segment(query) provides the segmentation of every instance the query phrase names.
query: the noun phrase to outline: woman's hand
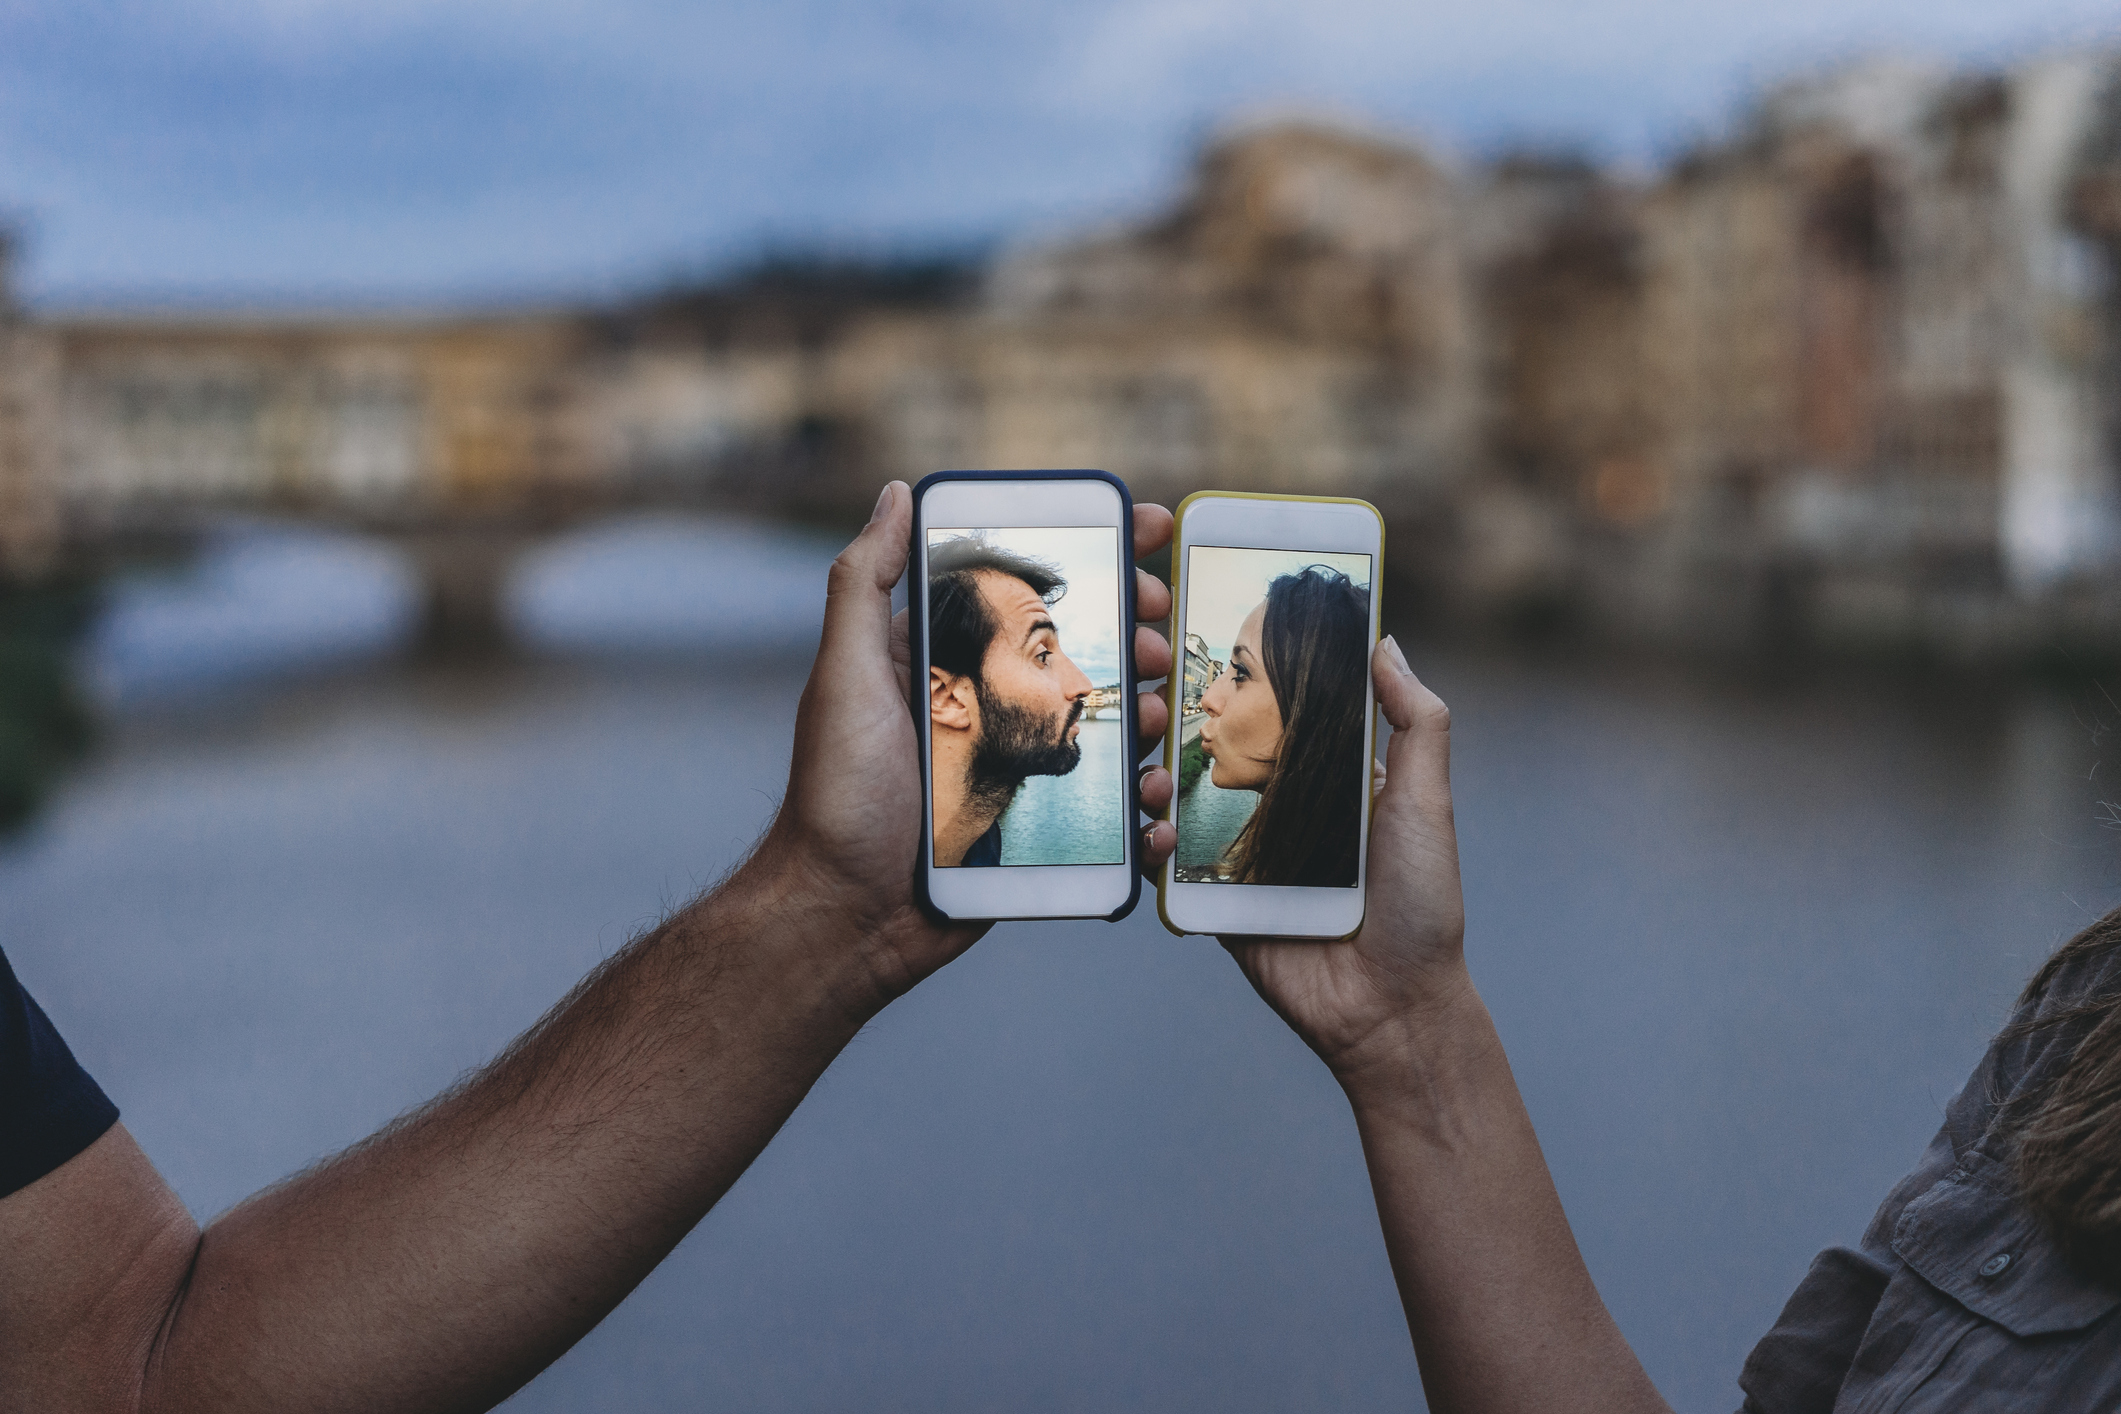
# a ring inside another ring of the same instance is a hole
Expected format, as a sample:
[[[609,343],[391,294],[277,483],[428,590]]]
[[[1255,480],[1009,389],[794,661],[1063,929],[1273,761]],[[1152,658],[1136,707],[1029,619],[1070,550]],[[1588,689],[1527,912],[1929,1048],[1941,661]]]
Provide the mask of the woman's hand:
[[[1439,1015],[1471,990],[1462,952],[1464,918],[1449,780],[1449,710],[1415,677],[1393,639],[1387,637],[1374,651],[1371,664],[1379,703],[1393,728],[1382,786],[1375,798],[1370,831],[1365,922],[1355,937],[1337,942],[1228,938],[1224,943],[1264,998],[1345,1081],[1374,1061],[1396,1054],[1423,1017]]]
[[[1254,986],[1333,1069],[1351,1101],[1430,1409],[1461,1414],[1670,1414],[1601,1301],[1581,1259],[1499,1039],[1463,965],[1463,911],[1449,781],[1449,712],[1415,677],[1389,638],[1371,658],[1378,699],[1393,728],[1385,776],[1372,811],[1364,925],[1345,942],[1226,939]]]

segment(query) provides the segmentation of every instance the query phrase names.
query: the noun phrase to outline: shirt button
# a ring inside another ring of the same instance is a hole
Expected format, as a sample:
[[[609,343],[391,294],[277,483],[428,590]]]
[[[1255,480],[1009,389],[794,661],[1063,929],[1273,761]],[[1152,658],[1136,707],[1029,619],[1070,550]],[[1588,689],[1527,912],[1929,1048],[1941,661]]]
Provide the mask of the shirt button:
[[[2010,1253],[1998,1253],[1983,1263],[1978,1270],[1978,1275],[1985,1279],[1992,1279],[2002,1274],[2009,1266],[2013,1259]]]

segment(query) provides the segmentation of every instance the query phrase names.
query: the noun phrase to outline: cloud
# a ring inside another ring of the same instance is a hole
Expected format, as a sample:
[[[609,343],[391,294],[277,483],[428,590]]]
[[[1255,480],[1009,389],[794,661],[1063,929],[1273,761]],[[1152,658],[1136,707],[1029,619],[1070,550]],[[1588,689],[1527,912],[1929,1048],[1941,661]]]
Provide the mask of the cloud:
[[[108,290],[414,295],[613,288],[775,239],[906,246],[1068,226],[1142,208],[1164,196],[1197,136],[1230,113],[1264,104],[1364,114],[1462,153],[1523,140],[1562,141],[1645,160],[1725,120],[1750,87],[1790,66],[1881,45],[1976,57],[2116,34],[2109,6],[2079,0],[1702,6],[1695,0],[1495,0],[1480,6],[1352,0],[1148,0],[997,6],[961,0],[738,0],[710,7],[655,0],[458,0],[179,0],[163,4],[0,0],[0,206],[33,216],[32,291],[53,299]]]

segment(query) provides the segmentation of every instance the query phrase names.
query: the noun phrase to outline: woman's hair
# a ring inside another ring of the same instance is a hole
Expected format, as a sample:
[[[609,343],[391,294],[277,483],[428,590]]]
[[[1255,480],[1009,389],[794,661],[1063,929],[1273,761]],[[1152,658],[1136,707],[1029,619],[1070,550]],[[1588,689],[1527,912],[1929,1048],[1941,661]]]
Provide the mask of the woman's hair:
[[[1260,802],[1231,847],[1231,881],[1241,883],[1349,888],[1357,884],[1362,815],[1371,772],[1363,754],[1367,709],[1369,598],[1344,575],[1325,567],[1313,566],[1272,580],[1268,588],[1262,631],[1262,666],[1283,718],[1280,749]]]
[[[2110,1278],[2121,1278],[2121,989],[2110,980],[2080,1000],[2013,1024],[2004,1040],[2051,1036],[2065,1057],[2013,1099],[2005,1117],[2016,1143],[2015,1168],[2027,1204],[2055,1235],[2075,1262]],[[2056,952],[2027,986],[2020,1008],[2035,1008],[2061,973],[2072,968],[2112,969],[2102,955],[2121,947],[2121,908],[2095,922]]]

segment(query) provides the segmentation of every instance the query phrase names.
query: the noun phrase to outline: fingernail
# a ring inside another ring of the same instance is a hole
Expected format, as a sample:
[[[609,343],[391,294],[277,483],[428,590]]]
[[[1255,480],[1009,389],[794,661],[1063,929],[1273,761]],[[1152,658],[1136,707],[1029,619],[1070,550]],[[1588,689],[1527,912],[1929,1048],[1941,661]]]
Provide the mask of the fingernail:
[[[883,489],[875,505],[869,522],[873,523],[882,516],[891,499],[893,487],[891,483],[887,483]]]
[[[1383,641],[1391,661],[1402,675],[1412,676],[1412,670],[1396,642],[1396,637],[1388,634]]]

